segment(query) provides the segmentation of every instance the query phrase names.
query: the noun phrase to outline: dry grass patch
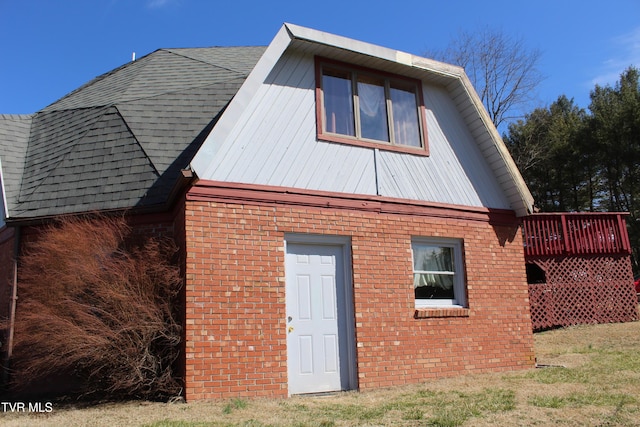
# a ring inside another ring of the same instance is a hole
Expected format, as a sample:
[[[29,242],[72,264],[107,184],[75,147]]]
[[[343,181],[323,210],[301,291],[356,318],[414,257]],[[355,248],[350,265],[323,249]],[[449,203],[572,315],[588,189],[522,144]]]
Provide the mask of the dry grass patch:
[[[234,426],[256,427],[273,426],[301,427],[366,426],[543,426],[551,425],[576,426],[640,426],[640,322],[633,323],[584,326],[535,334],[536,350],[539,364],[555,366],[524,371],[457,377],[427,383],[359,393],[351,392],[321,397],[295,397],[288,399],[232,399],[221,401],[168,404],[143,402],[104,405],[81,409],[54,407],[53,413],[44,415],[4,414],[3,425],[10,427],[26,425],[49,426],[126,426],[169,427]]]

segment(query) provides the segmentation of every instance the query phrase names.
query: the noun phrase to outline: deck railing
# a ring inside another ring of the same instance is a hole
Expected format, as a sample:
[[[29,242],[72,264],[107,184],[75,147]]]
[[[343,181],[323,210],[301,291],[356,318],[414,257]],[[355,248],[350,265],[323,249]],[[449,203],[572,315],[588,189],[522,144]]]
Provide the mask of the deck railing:
[[[590,254],[628,254],[631,250],[625,219],[628,213],[547,213],[543,214],[534,214],[523,218],[523,230],[525,250],[525,256],[583,255]]]

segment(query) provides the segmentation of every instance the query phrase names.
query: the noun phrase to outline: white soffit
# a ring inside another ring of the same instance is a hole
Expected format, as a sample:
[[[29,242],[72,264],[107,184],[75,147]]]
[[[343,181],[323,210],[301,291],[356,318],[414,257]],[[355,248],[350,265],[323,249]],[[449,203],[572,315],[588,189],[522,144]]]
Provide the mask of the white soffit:
[[[292,38],[292,44],[303,46],[308,45],[307,49],[320,56],[328,56],[333,59],[354,62],[360,65],[366,65],[370,62],[379,65],[373,67],[392,72],[396,69],[404,75],[441,84],[446,84],[464,74],[464,70],[460,67],[429,59],[393,49],[379,46],[368,43],[291,24],[285,24]],[[354,54],[362,56],[354,61]],[[423,71],[428,71],[427,76]]]

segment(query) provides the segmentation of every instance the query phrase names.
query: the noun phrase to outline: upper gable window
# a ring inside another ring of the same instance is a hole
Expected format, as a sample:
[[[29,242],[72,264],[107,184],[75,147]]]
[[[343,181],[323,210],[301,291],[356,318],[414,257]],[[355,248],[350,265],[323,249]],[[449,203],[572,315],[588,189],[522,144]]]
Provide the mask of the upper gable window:
[[[316,90],[318,133],[320,139],[399,151],[406,151],[427,154],[426,131],[420,81],[322,59],[316,59],[317,86]]]

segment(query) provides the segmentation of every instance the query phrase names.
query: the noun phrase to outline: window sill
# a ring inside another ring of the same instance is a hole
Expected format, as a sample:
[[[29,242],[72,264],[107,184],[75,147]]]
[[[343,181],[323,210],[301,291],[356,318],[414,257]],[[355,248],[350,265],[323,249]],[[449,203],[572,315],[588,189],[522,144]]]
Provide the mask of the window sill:
[[[419,308],[416,308],[414,314],[414,319],[433,318],[463,317],[469,317],[470,311],[468,308],[458,307],[423,307]]]
[[[415,147],[402,145],[398,145],[382,142],[376,142],[345,137],[343,137],[337,134],[319,133],[317,135],[318,140],[326,142],[330,142],[376,149],[379,149],[383,151],[391,151],[411,154],[423,156],[429,156],[429,152],[427,148],[421,147]]]

